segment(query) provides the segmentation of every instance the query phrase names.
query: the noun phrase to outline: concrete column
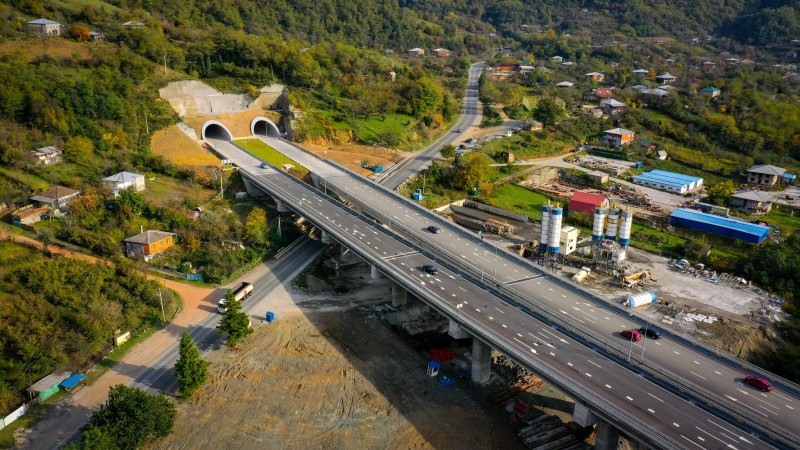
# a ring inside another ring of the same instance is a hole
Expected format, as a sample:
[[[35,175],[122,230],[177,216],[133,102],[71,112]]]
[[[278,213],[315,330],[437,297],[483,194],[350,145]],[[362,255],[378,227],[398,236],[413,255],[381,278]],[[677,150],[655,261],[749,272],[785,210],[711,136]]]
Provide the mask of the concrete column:
[[[583,427],[591,426],[598,422],[599,419],[597,417],[590,409],[581,403],[574,403],[573,421],[579,425]]]
[[[471,377],[472,381],[482,384],[488,382],[490,377],[491,361],[491,347],[485,344],[476,338],[473,338],[473,343],[471,367]]]
[[[340,245],[340,257],[342,257],[346,255],[349,251],[349,248],[343,245]]]
[[[461,326],[456,320],[450,318],[449,323],[448,334],[455,339],[465,339],[471,336],[468,331]]]
[[[281,200],[277,199],[276,198],[276,203],[277,211],[280,212],[289,212],[291,211]]]
[[[371,265],[371,278],[374,279],[379,279],[381,278],[381,274],[377,266],[373,265]]]
[[[595,427],[595,450],[616,450],[619,445],[619,430],[609,423],[599,419]]]
[[[264,192],[253,184],[249,179],[242,175],[243,184],[244,182],[246,192],[252,197],[264,196]]]
[[[324,230],[319,230],[321,231],[321,235],[320,240],[322,243],[328,244],[332,243],[332,239],[330,235]]]
[[[407,304],[408,296],[408,291],[396,283],[392,283],[392,307],[398,307]]]

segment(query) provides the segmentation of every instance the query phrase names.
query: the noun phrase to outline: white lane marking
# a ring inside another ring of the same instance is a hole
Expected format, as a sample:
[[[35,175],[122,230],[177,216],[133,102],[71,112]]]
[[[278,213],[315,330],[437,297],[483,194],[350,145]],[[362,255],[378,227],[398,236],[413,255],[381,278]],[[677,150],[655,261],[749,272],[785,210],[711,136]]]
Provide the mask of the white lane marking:
[[[775,395],[786,400],[791,402],[793,400],[791,399],[786,397],[774,391],[773,390],[773,395]]]
[[[594,365],[599,368],[603,368],[600,365],[590,360],[586,360],[590,363]]]
[[[648,395],[662,403],[665,401],[661,399],[650,393],[648,393]]]
[[[692,361],[696,364],[699,365],[701,364],[697,361]]]
[[[626,399],[630,401],[634,401],[632,400],[634,399],[628,396],[626,396]]]
[[[674,353],[679,355],[680,353],[676,351],[673,350]]]
[[[791,410],[794,410],[794,408],[788,405],[784,405],[787,406],[785,407]]]
[[[504,314],[505,314],[505,312],[496,307],[495,308],[496,310]]]
[[[649,408],[647,409],[649,412],[654,414],[655,412],[655,411]]]
[[[467,290],[460,286],[459,285],[459,289],[460,289],[465,292],[469,292]]]
[[[704,450],[706,450],[706,448],[704,447],[692,440],[683,435],[680,435],[681,437],[695,445],[700,448]]]
[[[700,378],[705,380],[706,378],[692,371],[689,372],[696,376]]]
[[[541,296],[544,298],[550,301],[554,301],[553,300],[546,296]]]
[[[606,388],[612,389],[612,387],[610,385],[606,384],[605,387],[608,387]]]
[[[494,320],[492,316],[489,316],[490,321],[491,320]]]
[[[737,448],[730,444],[722,440],[708,432],[696,426],[695,428],[700,431],[706,434],[712,438],[724,444],[729,448],[736,450]],[[704,440],[699,436],[698,435],[698,439]]]
[[[502,324],[503,329],[504,328],[506,328],[508,327],[504,324]]]
[[[587,372],[588,373],[585,373],[586,376],[591,377],[593,376],[591,374]]]
[[[675,427],[679,427],[681,426],[677,423],[673,423],[673,424]]]
[[[573,364],[568,362],[568,364],[567,362],[568,366],[573,367]]]
[[[549,352],[550,355],[555,357],[555,354],[553,352]]]

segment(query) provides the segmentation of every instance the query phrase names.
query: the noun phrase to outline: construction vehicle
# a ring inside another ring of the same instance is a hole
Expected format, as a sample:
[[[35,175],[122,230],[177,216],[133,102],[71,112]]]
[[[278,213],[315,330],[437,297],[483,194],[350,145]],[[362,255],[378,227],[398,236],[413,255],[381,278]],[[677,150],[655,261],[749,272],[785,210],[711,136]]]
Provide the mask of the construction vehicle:
[[[620,278],[620,287],[631,288],[643,283],[649,280],[655,281],[652,277],[652,272],[649,270],[645,270],[628,276],[624,276]]]
[[[233,300],[239,302],[249,297],[252,293],[253,289],[253,285],[247,282],[242,282],[238,288],[233,291]],[[225,307],[226,299],[224,298],[218,301],[218,311],[223,314],[227,308]]]

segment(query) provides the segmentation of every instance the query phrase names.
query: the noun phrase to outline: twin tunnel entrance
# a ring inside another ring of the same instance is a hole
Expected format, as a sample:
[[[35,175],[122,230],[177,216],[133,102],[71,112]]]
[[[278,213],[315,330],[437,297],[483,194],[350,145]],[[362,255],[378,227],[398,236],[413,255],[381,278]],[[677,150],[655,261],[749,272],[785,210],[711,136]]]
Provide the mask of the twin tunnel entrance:
[[[222,123],[216,120],[209,120],[202,126],[201,139],[213,139],[229,141],[233,140],[233,135],[227,127]],[[258,116],[251,121],[250,128],[251,135],[256,136],[283,137],[276,124],[266,117]]]

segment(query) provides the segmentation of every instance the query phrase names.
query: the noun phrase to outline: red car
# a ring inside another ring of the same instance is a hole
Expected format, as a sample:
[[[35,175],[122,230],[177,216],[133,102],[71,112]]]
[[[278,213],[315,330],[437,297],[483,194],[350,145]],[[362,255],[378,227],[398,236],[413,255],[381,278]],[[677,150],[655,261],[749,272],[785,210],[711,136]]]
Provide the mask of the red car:
[[[766,379],[764,378],[753,376],[747,376],[744,378],[744,382],[765,392],[769,392],[774,389],[773,385]]]
[[[642,340],[642,334],[635,330],[626,330],[621,332],[621,335],[625,338],[631,340],[635,342],[638,342]]]

